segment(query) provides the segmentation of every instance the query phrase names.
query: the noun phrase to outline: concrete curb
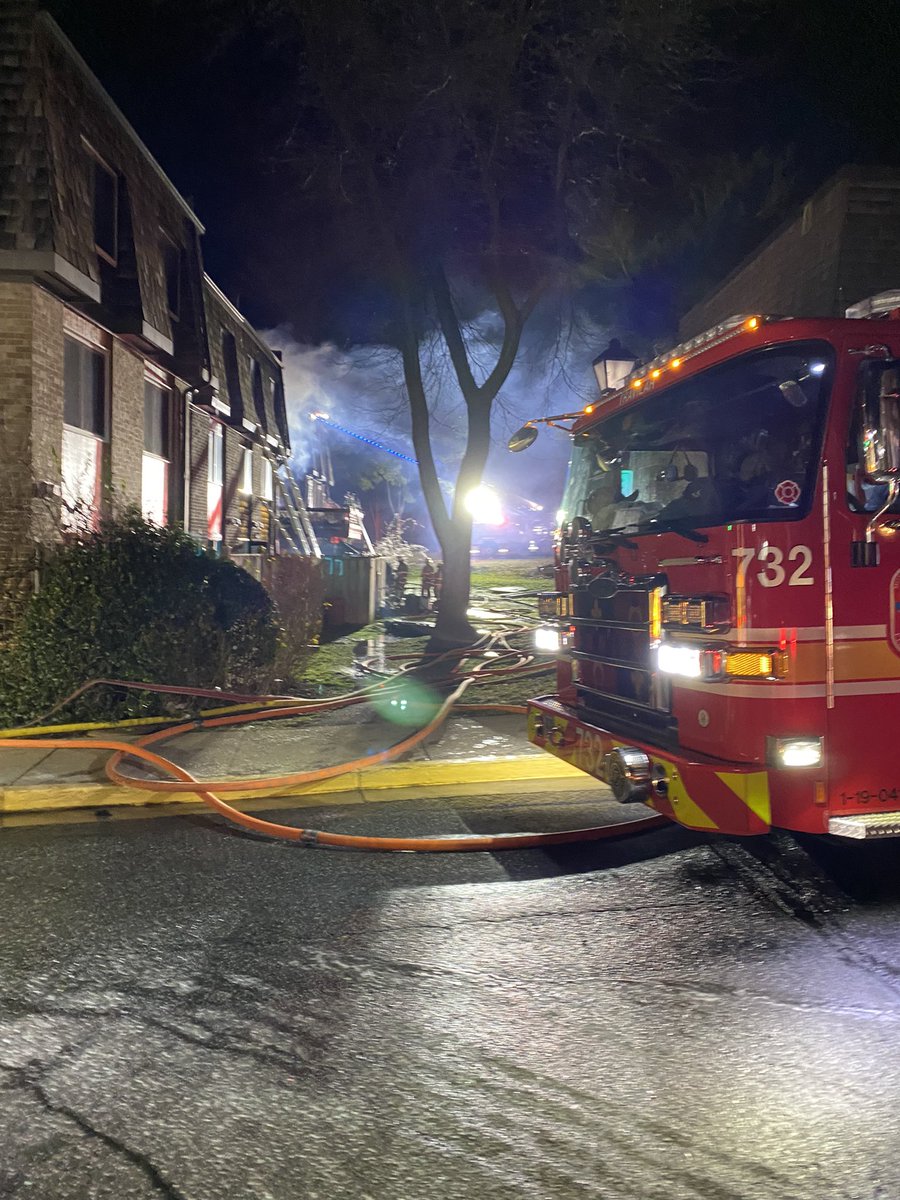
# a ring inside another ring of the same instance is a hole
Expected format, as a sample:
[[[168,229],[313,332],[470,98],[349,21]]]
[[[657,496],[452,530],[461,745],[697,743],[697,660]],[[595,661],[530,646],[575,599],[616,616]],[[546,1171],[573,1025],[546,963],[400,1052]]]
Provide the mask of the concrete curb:
[[[223,798],[229,801],[261,800],[282,797],[296,798],[301,804],[304,797],[352,792],[364,788],[368,790],[434,789],[460,785],[573,780],[587,781],[588,777],[581,771],[550,755],[530,755],[479,760],[398,763],[366,771],[353,771],[335,778],[297,787],[274,788],[266,791],[248,790],[227,793]],[[0,788],[0,814],[58,811],[92,808],[139,807],[179,804],[197,805],[197,797],[189,793],[174,795],[120,787],[106,783],[46,784],[27,787]]]

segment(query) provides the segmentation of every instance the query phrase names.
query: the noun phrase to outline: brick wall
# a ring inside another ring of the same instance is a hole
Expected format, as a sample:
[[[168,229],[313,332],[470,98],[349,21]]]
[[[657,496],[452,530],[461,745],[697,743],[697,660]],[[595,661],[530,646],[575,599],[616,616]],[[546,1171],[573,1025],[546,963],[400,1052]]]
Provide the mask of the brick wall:
[[[680,322],[679,330],[681,337],[690,337],[707,329],[729,316],[743,312],[758,312],[788,315],[827,316],[834,314],[837,300],[839,247],[846,205],[846,183],[842,183],[808,202],[798,217],[727,278],[711,295],[688,311]]]
[[[31,499],[31,410],[33,306],[31,285],[24,283],[0,283],[0,463],[0,559],[5,562],[20,557],[29,540]]]
[[[32,422],[30,463],[33,480],[59,482],[61,475],[61,462],[63,431],[63,383],[65,306],[48,292],[31,286],[32,312]],[[58,535],[59,505],[45,497],[33,501],[32,536],[39,541],[51,541]]]
[[[683,316],[678,330],[683,339],[706,330],[732,314],[751,312],[810,317],[842,316],[847,306],[866,297],[900,285],[900,173],[888,169],[849,168],[832,180],[803,205],[798,214],[725,279],[717,289]]]
[[[109,477],[114,508],[120,509],[126,506],[142,506],[142,462],[144,446],[144,361],[120,342],[113,340],[111,357],[110,452],[110,468]]]
[[[34,484],[56,484],[59,479],[62,437],[63,304],[29,283],[4,282],[0,284],[0,498],[0,620],[10,615],[29,586],[35,539],[52,541],[58,531],[59,505],[51,494],[39,499]]]

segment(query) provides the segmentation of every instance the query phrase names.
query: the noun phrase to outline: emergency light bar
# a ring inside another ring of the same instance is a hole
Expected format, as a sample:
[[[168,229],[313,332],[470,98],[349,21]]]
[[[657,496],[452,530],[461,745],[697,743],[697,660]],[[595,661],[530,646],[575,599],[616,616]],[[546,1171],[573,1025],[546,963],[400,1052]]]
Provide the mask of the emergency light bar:
[[[887,316],[900,309],[900,290],[894,289],[882,292],[862,300],[846,308],[845,317],[852,319],[861,319]]]
[[[601,402],[627,389],[638,391],[645,387],[650,388],[665,374],[678,371],[687,360],[740,334],[757,330],[765,319],[757,315],[739,314],[729,318],[706,331],[680,344],[646,364],[635,369],[626,377],[618,390],[603,393]],[[595,410],[595,405],[588,405],[582,412],[590,414]]]

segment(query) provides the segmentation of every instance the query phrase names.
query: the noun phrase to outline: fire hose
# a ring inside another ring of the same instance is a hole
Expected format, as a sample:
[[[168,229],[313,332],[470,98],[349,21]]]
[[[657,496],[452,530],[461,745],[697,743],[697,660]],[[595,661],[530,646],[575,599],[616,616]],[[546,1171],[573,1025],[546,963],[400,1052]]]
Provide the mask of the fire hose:
[[[147,747],[201,729],[230,727],[348,707],[369,701],[375,693],[400,686],[404,672],[358,691],[327,699],[251,695],[120,680],[92,680],[44,714],[44,721],[91,687],[105,684],[125,689],[235,700],[230,710],[219,709],[144,735],[133,742],[110,739],[33,736],[40,730],[55,728],[49,725],[2,731],[0,749],[29,748],[106,750],[112,752],[105,769],[109,779],[120,786],[163,794],[195,794],[203,803],[238,826],[253,833],[303,844],[377,851],[439,852],[490,851],[530,848],[629,836],[669,822],[659,813],[618,823],[555,832],[464,836],[451,835],[439,838],[362,836],[309,829],[270,821],[247,814],[227,803],[217,793],[265,791],[309,784],[394,761],[422,742],[444,724],[451,712],[480,711],[525,712],[523,705],[461,704],[461,697],[472,684],[492,676],[516,676],[536,671],[528,656],[511,649],[501,635],[493,635],[465,651],[451,652],[459,660],[451,675],[462,676],[429,719],[410,734],[380,752],[325,768],[277,776],[199,780],[173,761]],[[126,759],[138,760],[168,778],[143,778],[119,770]],[[464,673],[462,664],[478,654],[483,660]],[[128,726],[138,723],[128,719],[114,724]],[[517,660],[511,665],[502,665],[509,656]],[[171,718],[149,718],[157,723]],[[482,656],[493,652],[494,660]]]

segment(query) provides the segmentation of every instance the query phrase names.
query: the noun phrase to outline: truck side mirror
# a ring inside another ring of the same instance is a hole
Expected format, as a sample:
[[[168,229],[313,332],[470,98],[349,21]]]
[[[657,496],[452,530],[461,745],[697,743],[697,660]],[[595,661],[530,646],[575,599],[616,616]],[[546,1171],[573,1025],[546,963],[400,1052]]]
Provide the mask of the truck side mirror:
[[[508,442],[508,449],[513,452],[520,452],[530,447],[534,442],[538,434],[538,430],[536,426],[527,424],[512,435]]]
[[[864,378],[860,394],[859,461],[866,481],[873,484],[890,484],[900,481],[900,364],[890,363],[871,367]]]

